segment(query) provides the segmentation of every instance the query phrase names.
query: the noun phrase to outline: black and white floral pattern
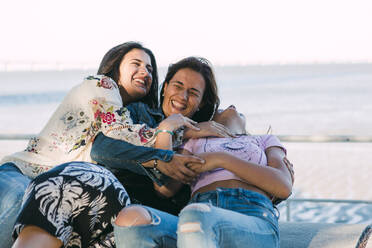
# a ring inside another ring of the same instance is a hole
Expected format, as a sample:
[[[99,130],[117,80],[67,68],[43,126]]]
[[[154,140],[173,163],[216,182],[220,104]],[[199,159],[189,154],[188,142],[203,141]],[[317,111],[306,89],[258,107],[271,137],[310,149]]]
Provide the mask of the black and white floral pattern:
[[[131,203],[130,202],[127,192],[112,173],[104,168],[94,164],[83,162],[71,162],[59,166],[35,178],[29,186],[24,197],[21,213],[17,220],[13,235],[15,239],[26,224],[38,226],[50,233],[59,239],[64,243],[64,247],[74,248],[81,247],[112,247],[114,240],[112,234],[113,228],[111,223],[115,220],[117,213],[124,207]]]

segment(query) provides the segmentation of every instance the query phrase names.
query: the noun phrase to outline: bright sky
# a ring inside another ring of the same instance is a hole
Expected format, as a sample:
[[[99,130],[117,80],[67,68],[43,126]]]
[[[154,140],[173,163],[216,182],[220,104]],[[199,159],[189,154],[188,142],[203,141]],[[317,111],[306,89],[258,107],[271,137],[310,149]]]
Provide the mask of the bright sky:
[[[267,63],[360,62],[372,62],[372,0],[260,0],[225,1],[213,0],[133,0],[129,1],[95,0],[0,0],[0,28],[1,32],[0,45],[0,63],[56,62],[67,63],[88,63],[96,67],[106,51],[117,44],[130,40],[140,41],[155,53],[159,65],[165,66],[185,56],[196,55],[207,57],[214,65],[227,65]]]

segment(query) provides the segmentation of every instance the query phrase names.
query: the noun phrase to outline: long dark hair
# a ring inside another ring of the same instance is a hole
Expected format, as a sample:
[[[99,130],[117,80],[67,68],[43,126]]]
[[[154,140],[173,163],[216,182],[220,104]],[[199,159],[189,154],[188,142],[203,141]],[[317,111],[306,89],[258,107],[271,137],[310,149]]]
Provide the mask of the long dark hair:
[[[148,54],[151,60],[151,64],[153,69],[152,74],[152,84],[149,92],[146,96],[139,100],[146,104],[151,108],[155,108],[159,105],[158,100],[158,72],[155,57],[150,49],[143,47],[139,42],[129,41],[114,47],[107,52],[104,56],[100,64],[97,74],[105,75],[113,79],[117,84],[120,77],[120,64],[123,58],[127,53],[133,49],[137,48],[142,50]]]
[[[205,83],[205,89],[201,103],[201,106],[197,112],[193,115],[192,119],[198,122],[207,121],[211,119],[215,111],[218,107],[220,103],[220,100],[218,96],[218,91],[214,73],[211,64],[207,59],[200,57],[188,57],[181,60],[176,63],[170,65],[163,83],[160,94],[160,102],[162,105],[164,97],[163,98],[164,86],[165,84],[170,82],[174,75],[181,69],[188,68],[194,71],[199,73],[203,76]]]

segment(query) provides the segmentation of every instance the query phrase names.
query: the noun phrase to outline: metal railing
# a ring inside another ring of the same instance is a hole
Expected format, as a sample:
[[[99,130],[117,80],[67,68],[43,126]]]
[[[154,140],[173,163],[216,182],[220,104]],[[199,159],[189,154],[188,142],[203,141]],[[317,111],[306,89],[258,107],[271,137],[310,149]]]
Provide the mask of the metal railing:
[[[355,142],[359,143],[360,142],[371,143],[372,141],[372,136],[368,136],[364,135],[363,136],[353,135],[277,135],[278,138],[283,142],[325,142],[323,143],[332,142]]]

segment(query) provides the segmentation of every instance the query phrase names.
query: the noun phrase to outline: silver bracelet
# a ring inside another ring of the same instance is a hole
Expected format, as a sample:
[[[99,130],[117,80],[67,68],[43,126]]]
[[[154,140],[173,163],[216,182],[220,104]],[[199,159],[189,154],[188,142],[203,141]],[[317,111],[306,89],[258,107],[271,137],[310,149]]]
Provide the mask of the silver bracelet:
[[[153,169],[157,169],[158,164],[158,160],[156,159],[154,160]]]

